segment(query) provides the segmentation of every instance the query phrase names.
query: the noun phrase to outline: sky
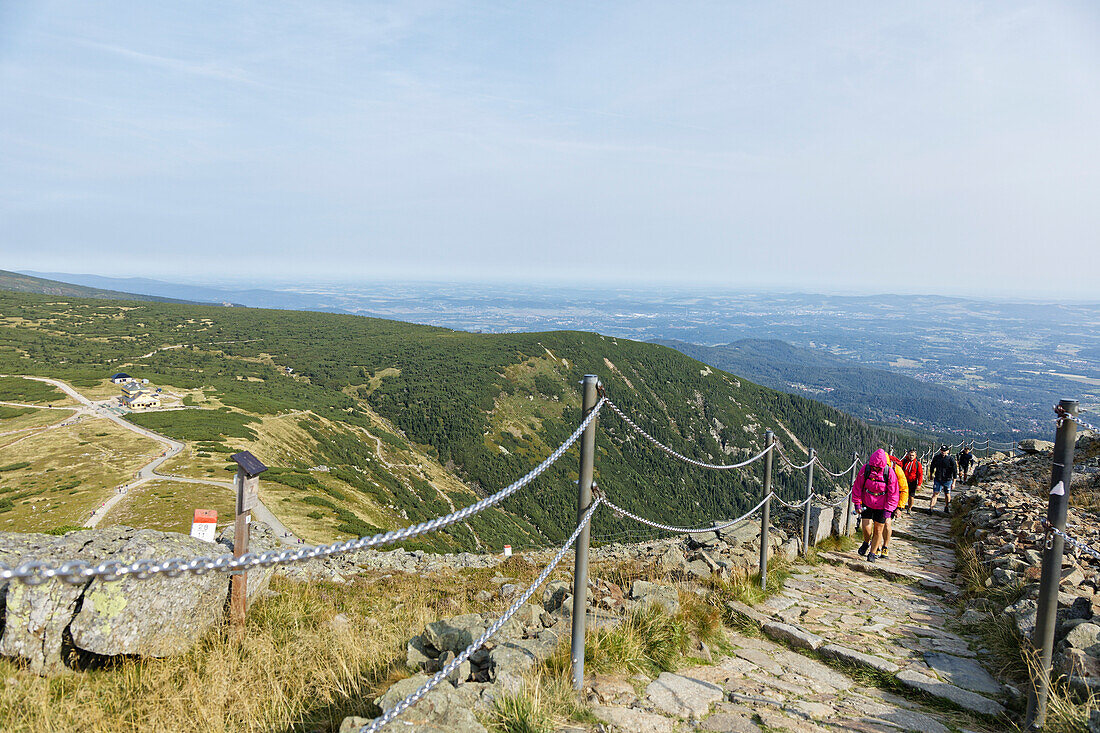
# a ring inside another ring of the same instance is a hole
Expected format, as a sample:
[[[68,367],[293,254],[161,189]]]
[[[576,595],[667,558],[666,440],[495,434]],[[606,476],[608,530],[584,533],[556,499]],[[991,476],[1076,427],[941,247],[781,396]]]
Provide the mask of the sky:
[[[357,2],[38,2],[0,2],[0,268],[189,280],[296,281],[406,279],[655,284],[843,292],[914,292],[1100,300],[1100,4],[1093,2],[669,2],[637,3]]]

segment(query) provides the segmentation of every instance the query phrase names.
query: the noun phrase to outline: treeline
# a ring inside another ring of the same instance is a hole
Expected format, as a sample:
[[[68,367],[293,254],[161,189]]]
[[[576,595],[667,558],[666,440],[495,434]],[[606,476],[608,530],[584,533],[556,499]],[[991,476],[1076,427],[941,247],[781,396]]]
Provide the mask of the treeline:
[[[218,447],[233,436],[251,436],[255,423],[250,416],[305,409],[336,422],[368,426],[367,414],[353,393],[483,494],[498,490],[529,470],[571,433],[579,418],[578,382],[586,372],[598,374],[615,400],[657,438],[702,461],[737,461],[762,448],[764,428],[773,428],[795,458],[797,451],[779,422],[836,468],[848,466],[852,452],[912,442],[913,436],[869,425],[818,402],[768,389],[720,372],[668,347],[577,332],[485,335],[348,315],[151,303],[118,303],[0,293],[0,310],[15,318],[0,330],[0,372],[52,375],[83,384],[97,383],[121,368],[159,384],[205,389],[231,409],[146,414],[132,419],[169,435]],[[757,502],[761,488],[761,463],[740,471],[710,472],[676,463],[638,439],[608,411],[598,436],[597,476],[601,486],[624,508],[673,523],[695,524],[740,514]],[[470,522],[486,547],[559,542],[575,524],[576,448],[542,478],[504,503],[505,512],[488,512]],[[411,523],[450,510],[429,485],[409,488],[372,461],[370,446],[314,425],[319,447],[316,462],[337,467],[349,487],[404,509]],[[370,524],[341,512],[341,498],[319,491],[300,474],[273,474],[272,480],[297,481],[320,512],[334,512],[350,535]],[[776,488],[793,498],[804,491],[804,478],[776,465]],[[604,511],[597,519],[597,534],[637,527]],[[468,530],[458,526],[450,537],[463,548],[474,546]],[[139,360],[134,357],[168,345],[181,345]]]

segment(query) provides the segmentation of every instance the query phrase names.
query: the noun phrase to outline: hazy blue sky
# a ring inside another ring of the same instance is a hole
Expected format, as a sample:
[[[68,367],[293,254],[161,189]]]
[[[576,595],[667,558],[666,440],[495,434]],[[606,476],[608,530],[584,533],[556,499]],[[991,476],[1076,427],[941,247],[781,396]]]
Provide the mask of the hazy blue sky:
[[[149,276],[167,280],[249,272],[281,279],[385,277],[631,280],[840,291],[910,291],[1100,297],[1100,2],[681,2],[641,3],[349,2],[0,2],[0,268]]]

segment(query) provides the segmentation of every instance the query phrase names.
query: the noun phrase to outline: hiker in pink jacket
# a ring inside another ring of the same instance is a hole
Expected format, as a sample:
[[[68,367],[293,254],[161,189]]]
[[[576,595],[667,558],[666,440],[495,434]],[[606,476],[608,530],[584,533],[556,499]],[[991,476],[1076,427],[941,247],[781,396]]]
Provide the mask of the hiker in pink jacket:
[[[863,543],[859,549],[859,555],[866,555],[868,561],[875,562],[878,557],[877,553],[883,544],[883,534],[887,518],[898,506],[900,492],[898,480],[885,451],[880,449],[873,453],[867,463],[857,474],[852,490],[852,500],[855,511],[861,515],[862,521]]]

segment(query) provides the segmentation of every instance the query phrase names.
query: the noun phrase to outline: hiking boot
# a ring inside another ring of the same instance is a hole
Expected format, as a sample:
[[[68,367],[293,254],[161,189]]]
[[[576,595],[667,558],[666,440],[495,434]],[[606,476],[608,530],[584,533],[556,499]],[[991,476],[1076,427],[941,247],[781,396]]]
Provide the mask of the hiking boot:
[[[862,543],[857,552],[860,556],[864,556],[867,552],[869,547],[869,543],[867,542]]]
[[[883,546],[878,554],[879,557],[884,558],[888,558],[888,548],[885,546]]]
[[[869,553],[866,558],[868,562],[872,563],[876,562],[876,561],[878,557],[879,556],[874,553]]]

